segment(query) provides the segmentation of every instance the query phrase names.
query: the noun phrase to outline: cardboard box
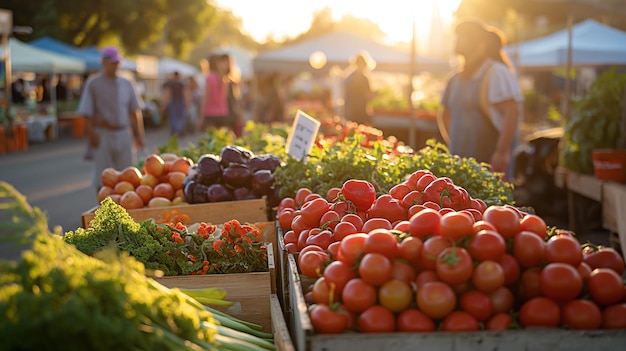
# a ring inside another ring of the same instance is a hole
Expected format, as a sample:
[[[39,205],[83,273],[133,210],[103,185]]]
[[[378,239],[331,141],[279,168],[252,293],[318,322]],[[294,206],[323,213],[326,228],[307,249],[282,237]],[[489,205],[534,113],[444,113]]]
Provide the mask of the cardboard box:
[[[250,223],[267,221],[267,205],[265,199],[254,199],[250,200],[246,200],[197,204],[192,204],[164,207],[133,209],[127,211],[136,222],[140,222],[149,219],[153,219],[158,223],[162,223],[175,216],[179,215],[183,215],[188,224],[203,222],[220,224],[236,218],[241,222],[248,222]],[[82,214],[82,223],[84,228],[88,228],[91,221],[95,215],[97,206]]]

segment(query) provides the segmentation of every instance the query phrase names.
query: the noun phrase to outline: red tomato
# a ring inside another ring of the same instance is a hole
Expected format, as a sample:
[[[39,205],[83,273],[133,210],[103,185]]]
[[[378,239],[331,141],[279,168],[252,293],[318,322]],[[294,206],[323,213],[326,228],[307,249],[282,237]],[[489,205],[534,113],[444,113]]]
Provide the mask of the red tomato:
[[[403,198],[399,199],[404,207],[408,209],[414,205],[420,204],[423,202],[422,199],[422,194],[420,191],[414,190],[407,193]]]
[[[326,251],[329,253],[331,259],[333,260],[337,260],[337,256],[340,244],[340,242],[339,241],[335,241],[329,245]]]
[[[440,281],[440,280],[436,272],[432,270],[425,270],[418,273],[415,279],[416,284],[418,289],[422,287],[425,283],[436,281]]]
[[[553,300],[546,297],[536,297],[522,304],[519,313],[519,319],[522,326],[526,327],[535,326],[558,327],[560,323],[560,306]]]
[[[391,230],[393,227],[391,223],[388,219],[384,218],[370,218],[364,223],[362,228],[361,231],[365,233],[369,233],[371,231],[375,229],[384,229]]]
[[[488,260],[479,263],[474,269],[472,276],[472,283],[477,290],[489,293],[503,286],[505,281],[505,274],[500,264],[494,261]]]
[[[536,234],[531,232],[524,231],[517,234],[513,239],[513,254],[520,264],[520,266],[526,268],[531,267],[540,266],[545,257],[545,243],[541,237]]]
[[[304,249],[307,245],[306,242],[310,234],[311,229],[303,229],[298,236],[298,239],[297,244],[299,250],[300,250]],[[313,228],[316,229],[320,229],[318,228]]]
[[[334,202],[338,200],[338,195],[340,194],[341,190],[342,189],[337,187],[333,187],[329,189],[326,194],[326,200],[330,202]]]
[[[434,236],[429,238],[425,240],[422,247],[421,258],[421,265],[425,268],[431,270],[435,270],[438,256],[444,249],[452,246],[450,241],[440,236]]]
[[[602,313],[599,307],[593,301],[579,299],[570,301],[562,305],[562,322],[563,326],[572,329],[577,329],[588,330],[599,329],[602,325]]]
[[[605,329],[626,329],[626,303],[621,303],[612,305],[605,308],[602,313],[602,317],[603,321],[602,328]]]
[[[370,253],[374,252],[379,253],[385,256],[390,259],[393,259],[399,256],[398,239],[397,241],[396,236],[386,229],[375,229],[370,231],[363,245],[363,249],[365,253]]]
[[[312,229],[309,235],[306,240],[306,245],[315,245],[320,246],[322,249],[326,250],[330,244],[335,241],[333,234],[330,230],[322,230],[311,235]]]
[[[479,261],[491,260],[497,262],[501,260],[505,253],[506,249],[506,244],[503,238],[496,231],[488,230],[480,230],[475,236],[471,238],[467,247],[470,254],[474,260]]]
[[[367,234],[361,233],[357,233],[348,235],[341,240],[341,243],[338,251],[337,258],[342,261],[350,265],[354,264],[357,257],[362,254],[363,250],[363,246],[366,238],[367,238]]]
[[[313,251],[324,252],[324,249],[317,245],[308,245],[301,250],[299,251],[300,255],[302,255],[307,252],[309,251]]]
[[[510,311],[514,306],[515,299],[513,294],[509,288],[503,286],[487,294],[491,300],[493,308],[494,313],[505,313]]]
[[[323,198],[319,197],[305,203],[301,208],[301,215],[307,225],[311,227],[318,227],[320,224],[320,220],[325,213],[329,211],[329,203]]]
[[[480,221],[476,221],[473,225],[473,229],[474,233],[476,233],[482,230],[491,230],[495,232],[497,232],[496,227],[492,224],[483,220],[478,220]]]
[[[609,268],[597,268],[592,271],[586,282],[588,291],[594,301],[602,306],[606,306],[618,303],[623,300],[624,288],[624,282],[621,277],[613,270]]]
[[[483,212],[483,220],[492,224],[496,227],[496,231],[506,239],[511,238],[517,234],[520,230],[520,217],[514,210],[509,207],[503,206],[490,206]]]
[[[412,188],[416,188],[419,181],[424,175],[434,176],[434,175],[430,170],[422,169],[414,172],[407,178],[405,182],[408,186]]]
[[[378,301],[380,305],[395,313],[398,313],[408,308],[414,299],[413,290],[408,282],[399,280],[392,279],[383,283],[378,290]]]
[[[297,244],[293,243],[287,243],[285,246],[286,251],[289,253],[295,253],[299,251]]]
[[[399,252],[399,257],[406,260],[416,267],[420,260],[423,243],[420,238],[410,236],[405,238],[400,242],[398,246]]]
[[[352,279],[357,277],[356,270],[347,264],[341,261],[334,261],[324,268],[323,275],[324,279],[329,285],[334,286],[334,289],[337,294],[341,294],[347,282]]]
[[[474,222],[481,221],[482,219],[482,212],[479,211],[479,210],[471,208],[467,209],[462,210],[462,212],[466,212],[472,215]]]
[[[426,208],[409,218],[410,226],[409,231],[412,236],[421,238],[432,235],[438,235],[441,220],[441,216],[439,212],[430,208]]]
[[[411,284],[415,279],[417,274],[415,268],[411,265],[401,260],[393,260],[392,263],[392,279],[404,281]]]
[[[545,296],[561,302],[569,301],[574,299],[581,293],[583,285],[583,280],[576,268],[566,263],[557,262],[548,264],[541,270],[540,277],[540,285],[542,293]]]
[[[473,229],[474,219],[470,214],[463,212],[449,212],[441,217],[439,230],[441,236],[450,240],[456,242],[473,234]]]
[[[424,191],[427,186],[433,181],[438,178],[433,174],[426,174],[421,177],[418,180],[416,184],[415,190],[422,191]]]
[[[473,262],[471,257],[467,250],[463,248],[454,246],[455,247],[448,247],[441,251],[437,258],[435,269],[440,280],[451,285],[461,284],[467,282],[472,277],[473,267]]]
[[[442,216],[446,214],[456,212],[454,209],[447,207],[443,207],[438,210],[438,211],[440,214]]]
[[[353,203],[359,211],[367,211],[371,207],[374,202],[376,198],[376,191],[373,185],[369,182],[364,180],[350,179],[343,183],[341,190],[341,192],[345,198],[347,200]]]
[[[433,332],[436,330],[436,326],[433,320],[427,315],[421,311],[414,309],[409,308],[403,311],[398,314],[397,319],[397,327],[398,331],[403,332]]]
[[[305,197],[303,205],[306,204],[306,203],[316,199],[323,199],[323,197],[319,194],[315,193],[311,193],[313,194],[310,194]]]
[[[376,305],[370,307],[361,313],[358,318],[358,327],[360,332],[367,333],[376,333],[393,332],[395,329],[395,317],[393,313],[385,307]]]
[[[437,211],[439,211],[441,208],[442,207],[438,204],[434,202],[430,201],[427,201],[422,204],[424,207],[433,209]]]
[[[592,270],[598,268],[610,268],[617,272],[619,276],[624,273],[625,265],[624,260],[620,254],[615,250],[611,248],[599,246],[593,248],[589,246],[586,246],[583,253],[584,261],[590,266]]]
[[[485,293],[480,291],[473,290],[463,293],[460,297],[459,302],[461,309],[469,313],[476,318],[479,322],[483,322],[488,320],[493,313],[493,305],[491,300],[489,296]]]
[[[506,330],[510,328],[514,321],[513,317],[507,313],[501,312],[493,315],[486,324],[485,327],[486,330]]]
[[[440,326],[440,330],[445,331],[450,331],[454,332],[463,331],[476,331],[480,329],[479,323],[474,316],[467,312],[463,311],[453,311],[445,317]]]
[[[328,305],[320,304],[314,304],[309,309],[309,315],[314,328],[318,333],[327,334],[337,334],[342,333],[347,329],[349,321],[347,314],[332,309]]]
[[[398,200],[402,200],[403,199],[405,195],[412,191],[406,183],[400,183],[391,188],[388,193],[394,198]]]
[[[482,199],[472,198],[470,201],[470,207],[477,210],[481,212],[481,215],[486,210],[488,206],[487,205]]]
[[[298,266],[304,276],[311,278],[317,278],[321,276],[323,271],[324,262],[329,259],[328,253],[317,251],[310,251],[303,254],[298,255]]]
[[[364,223],[361,217],[355,214],[346,214],[341,218],[341,222],[348,222],[352,223],[355,227],[357,232],[361,231],[362,229],[363,223]]]
[[[402,205],[401,201],[395,199],[388,194],[383,194],[377,198],[371,208],[367,212],[367,218],[385,218],[391,223],[401,220],[406,220],[408,217],[408,209]]]
[[[532,214],[526,214],[520,221],[519,226],[520,231],[528,231],[533,232],[537,234],[541,237],[545,239],[547,235],[547,226],[544,220],[540,217],[536,215]]]
[[[418,308],[430,317],[434,319],[440,319],[452,312],[456,305],[456,295],[450,286],[443,282],[435,281],[426,283],[420,288],[418,288],[416,297]]]
[[[393,230],[406,233],[409,233],[410,223],[408,220],[402,220],[404,221],[400,221],[393,224]]]
[[[421,204],[417,204],[412,206],[408,209],[408,217],[410,220],[410,218],[424,209],[428,208],[427,207]]]
[[[313,285],[312,294],[313,303],[329,305],[339,300],[340,295],[338,291],[328,283],[324,277],[319,277]]]
[[[376,304],[377,295],[376,288],[359,278],[354,278],[347,282],[342,292],[341,297],[343,302],[348,310],[352,312],[361,312]]]
[[[300,188],[296,191],[295,198],[294,196],[295,203],[298,208],[302,206],[304,204],[305,200],[305,199],[308,195],[313,194],[311,190],[307,188]]]
[[[342,221],[342,222],[338,223],[335,228],[334,227],[333,234],[334,240],[339,241],[340,241],[347,236],[351,234],[355,234],[358,232],[355,226],[350,222],[346,222]]]
[[[284,234],[283,239],[283,241],[285,244],[292,243],[296,244],[298,239],[298,238],[294,231],[293,230],[289,230]]]
[[[523,301],[529,300],[535,297],[538,297],[542,295],[540,280],[541,268],[537,267],[533,267],[525,270],[521,274],[518,286],[518,292],[517,296]]]
[[[519,280],[521,273],[521,269],[518,262],[512,255],[508,254],[504,254],[501,260],[499,261],[500,265],[503,269],[505,276],[505,285],[510,285],[515,283]]]
[[[291,229],[291,224],[295,215],[294,213],[295,211],[289,207],[278,212],[277,218],[278,220],[279,225],[283,230],[287,230]]]
[[[329,210],[325,213],[324,213],[320,219],[320,228],[325,229],[334,229],[339,222],[341,221],[341,217],[338,212],[337,212],[333,210]]]
[[[376,286],[380,285],[391,279],[392,273],[392,267],[390,259],[384,255],[379,253],[366,253],[359,262],[358,271],[360,277],[367,283]]]
[[[280,200],[277,210],[279,212],[280,212],[285,209],[289,208],[295,210],[297,207],[294,198],[288,197],[286,197]]]
[[[577,269],[583,280],[585,282],[587,279],[591,274],[592,270],[589,266],[589,265],[584,262],[581,262]]]
[[[583,255],[578,241],[574,237],[567,235],[557,235],[550,238],[546,243],[545,254],[545,258],[548,263],[555,262],[562,262],[570,265],[576,267],[583,261]]]
[[[293,219],[291,224],[291,228],[295,233],[298,237],[303,230],[312,228],[304,221],[304,219],[301,214],[299,215],[295,215]]]

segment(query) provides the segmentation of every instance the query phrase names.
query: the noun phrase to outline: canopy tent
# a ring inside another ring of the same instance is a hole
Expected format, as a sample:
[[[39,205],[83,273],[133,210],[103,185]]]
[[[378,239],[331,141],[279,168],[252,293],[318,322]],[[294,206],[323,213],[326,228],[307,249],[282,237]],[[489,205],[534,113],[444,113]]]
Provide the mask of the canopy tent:
[[[254,73],[252,66],[252,61],[255,55],[254,53],[246,49],[236,46],[226,46],[221,48],[217,51],[223,52],[229,54],[234,64],[239,71],[241,78],[245,80],[247,79],[251,79]]]
[[[602,24],[592,19],[587,19],[572,26],[572,65],[580,67],[585,66],[620,65],[626,65],[626,32]],[[508,45],[505,50],[515,65],[521,68],[546,68],[563,67],[567,65],[568,47],[568,30],[564,29],[543,37],[519,43]]]
[[[19,72],[50,73],[81,73],[85,72],[86,68],[84,61],[76,58],[41,49],[22,42],[14,38],[9,38],[9,47],[11,58],[11,63],[12,71]]]
[[[100,50],[94,47],[80,48],[63,42],[47,36],[33,40],[29,44],[36,47],[83,60],[85,62],[87,71],[93,71],[100,70],[101,64]],[[137,65],[134,61],[124,58],[123,58],[119,68],[124,70],[137,71]]]
[[[367,51],[376,63],[375,71],[399,73],[408,73],[410,69],[411,53],[347,32],[335,32],[274,50],[261,53],[254,58],[252,63],[255,73],[315,71],[309,63],[311,54],[318,51],[322,52],[326,57],[326,64],[324,69],[330,69],[333,65],[346,66],[352,57],[362,51]],[[415,62],[415,71],[448,72],[450,67],[447,60],[421,56],[417,56]]]
[[[159,58],[158,67],[159,77],[162,78],[167,76],[175,72],[179,72],[181,76],[195,76],[201,73],[199,69],[187,63],[170,58],[166,57]]]

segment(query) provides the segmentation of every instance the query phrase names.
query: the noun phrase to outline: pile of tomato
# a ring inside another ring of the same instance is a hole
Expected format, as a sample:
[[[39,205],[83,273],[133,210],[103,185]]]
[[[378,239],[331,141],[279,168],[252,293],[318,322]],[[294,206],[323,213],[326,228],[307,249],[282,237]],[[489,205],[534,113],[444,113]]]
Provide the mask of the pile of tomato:
[[[296,253],[299,271],[312,283],[305,290],[311,322],[318,333],[414,331],[414,332],[496,330],[536,326],[576,329],[626,329],[626,287],[623,279],[624,261],[618,252],[610,248],[580,243],[571,232],[548,227],[542,218],[508,205],[486,206],[483,201],[469,197],[464,189],[454,185],[449,179],[436,177],[430,171],[416,171],[387,194],[377,196],[372,185],[365,181],[349,180],[340,188],[332,189],[324,196],[303,188],[292,198],[283,199],[277,211],[278,222],[283,230],[285,247],[289,252]]]

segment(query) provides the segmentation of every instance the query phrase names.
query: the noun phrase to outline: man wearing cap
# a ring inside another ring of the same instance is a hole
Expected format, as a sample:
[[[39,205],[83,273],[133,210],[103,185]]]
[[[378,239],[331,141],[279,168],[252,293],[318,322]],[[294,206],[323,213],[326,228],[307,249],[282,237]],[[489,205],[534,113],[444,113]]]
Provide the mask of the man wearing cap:
[[[101,53],[102,70],[99,74],[89,77],[85,83],[78,108],[78,114],[85,117],[85,125],[87,134],[89,138],[89,146],[93,149],[94,171],[91,179],[97,191],[102,186],[101,175],[104,169],[110,167],[120,171],[135,163],[136,149],[142,150],[144,146],[144,132],[141,108],[142,103],[132,82],[128,79],[117,74],[121,58],[117,47],[110,46],[103,49]]]

